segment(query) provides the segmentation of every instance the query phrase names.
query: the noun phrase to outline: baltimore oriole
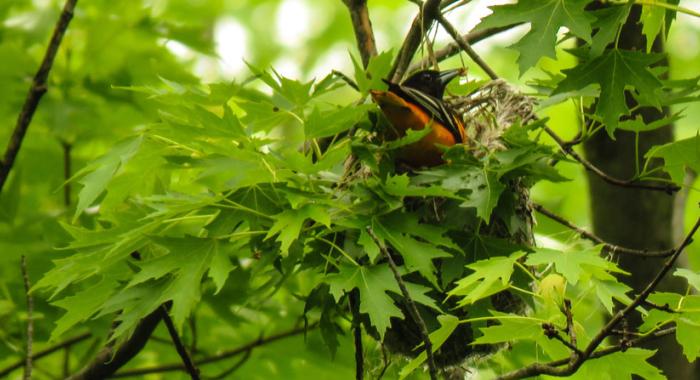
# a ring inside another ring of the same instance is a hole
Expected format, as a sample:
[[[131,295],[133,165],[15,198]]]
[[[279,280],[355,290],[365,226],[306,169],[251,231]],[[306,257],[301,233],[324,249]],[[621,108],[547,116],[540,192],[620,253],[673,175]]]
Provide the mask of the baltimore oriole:
[[[399,158],[412,167],[433,166],[443,163],[443,150],[436,145],[449,146],[465,142],[466,137],[463,124],[459,117],[447,108],[442,100],[445,88],[450,81],[462,73],[462,68],[444,71],[426,70],[417,72],[400,84],[396,84],[385,80],[388,85],[388,91],[370,90],[373,100],[377,103],[388,120],[396,130],[392,138],[404,137],[407,129],[420,130],[429,125],[433,130],[418,142],[403,147],[399,153]]]

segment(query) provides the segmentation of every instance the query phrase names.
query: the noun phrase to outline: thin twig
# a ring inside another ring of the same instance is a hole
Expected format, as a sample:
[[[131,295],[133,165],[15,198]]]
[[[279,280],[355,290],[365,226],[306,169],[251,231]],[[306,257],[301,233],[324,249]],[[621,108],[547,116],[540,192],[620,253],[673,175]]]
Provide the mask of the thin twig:
[[[362,340],[362,331],[360,314],[359,309],[359,293],[357,289],[355,289],[349,293],[349,305],[352,316],[352,324],[354,340],[356,373],[356,380],[362,380],[364,376],[364,356]]]
[[[62,377],[65,378],[69,376],[70,372],[70,346],[68,346],[63,349],[64,357],[63,355],[62,366]]]
[[[545,363],[536,363],[505,374],[498,377],[499,380],[509,380],[518,379],[540,375],[561,376],[567,376],[575,373],[586,360],[593,358],[597,348],[607,337],[611,335],[621,321],[625,320],[629,314],[646,301],[648,297],[656,288],[661,281],[673,267],[675,262],[683,251],[692,241],[694,235],[700,227],[700,219],[699,217],[691,230],[680,245],[678,246],[655,277],[651,280],[643,291],[639,294],[623,309],[617,312],[598,332],[591,340],[587,346],[580,355],[572,354],[576,356],[561,360]],[[617,351],[625,349],[636,341],[632,340],[624,342]],[[596,357],[604,356],[602,354]]]
[[[345,74],[340,71],[336,70],[332,70],[332,74],[338,77],[355,90],[359,92],[360,92],[359,86],[355,83],[355,81],[350,78]]]
[[[90,337],[92,335],[89,333],[85,333],[68,339],[46,348],[33,354],[31,358],[35,361],[51,354],[66,347],[76,344]],[[27,361],[23,358],[12,364],[7,367],[0,370],[0,379],[6,376],[15,370],[23,367]]]
[[[61,143],[63,151],[64,181],[64,206],[69,207],[71,203],[71,186],[70,181],[72,169],[72,158],[71,154],[72,150],[72,145],[66,141],[62,141]]]
[[[377,380],[381,380],[386,372],[386,371],[391,363],[388,357],[386,350],[386,348],[382,342],[381,344],[381,348],[382,356],[383,366],[377,378]]]
[[[532,205],[535,210],[562,225],[563,225],[576,232],[582,237],[598,244],[603,244],[605,252],[625,254],[647,257],[667,257],[671,255],[675,252],[675,248],[664,250],[641,250],[624,247],[608,243],[596,235],[579,227],[578,227],[571,222],[545,208],[539,204],[533,203]]]
[[[419,46],[425,32],[430,29],[435,19],[440,12],[440,0],[427,0],[423,5],[421,10],[414,20],[407,34],[391,69],[388,75],[392,82],[398,83],[405,73],[415,53]]]
[[[364,67],[368,66],[370,58],[377,55],[377,51],[376,44],[367,6],[367,0],[343,0],[349,11],[358,47]]]
[[[544,131],[561,147],[562,151],[584,166],[588,170],[600,177],[604,181],[617,186],[628,188],[646,189],[647,190],[662,191],[670,195],[680,190],[679,186],[669,184],[665,185],[659,185],[639,183],[635,181],[621,180],[610,176],[581,156],[574,150],[572,146],[559,137],[551,128],[544,126]]]
[[[543,323],[542,326],[545,336],[550,339],[554,339],[560,342],[568,348],[573,352],[579,355],[582,354],[581,350],[573,343],[563,338],[557,329],[553,324],[549,323]]]
[[[438,21],[442,26],[466,54],[493,80],[498,79],[498,75],[490,67],[473,49],[467,40],[464,39],[456,29],[442,14],[438,13],[436,17]]]
[[[631,340],[625,344],[619,344],[598,350],[589,356],[588,360],[591,360],[606,356],[621,351],[623,351],[632,347],[638,346],[647,341],[666,336],[675,333],[676,329],[675,326],[666,329],[657,331],[651,334],[643,336],[639,338]],[[548,366],[557,367],[565,365],[571,361],[568,357],[547,363]],[[517,377],[513,379],[518,379],[523,377]],[[502,380],[502,377],[497,378]]]
[[[236,348],[224,351],[218,354],[193,361],[198,366],[223,360],[232,357],[261,346],[289,337],[301,334],[307,331],[318,327],[318,322],[306,326],[303,326],[294,328],[287,331],[266,337],[261,337],[256,340]],[[182,363],[173,363],[155,367],[139,368],[125,371],[112,375],[111,378],[119,378],[140,376],[148,374],[178,371],[185,371],[186,369]]]
[[[496,28],[490,28],[477,31],[473,31],[465,34],[460,37],[469,44],[473,45],[483,40],[510,29],[521,24],[515,24]],[[439,49],[434,51],[435,59],[438,63],[457,54],[462,51],[461,47],[456,42],[452,42]],[[411,72],[426,66],[431,63],[429,58],[426,58],[412,64],[408,67],[407,72]]]
[[[11,137],[6,148],[2,161],[0,163],[0,194],[8,178],[24,138],[40,100],[47,90],[47,80],[57,52],[64,34],[73,16],[74,8],[78,0],[66,0],[64,6],[57,22],[54,28],[52,36],[40,66],[34,77],[30,88],[25,100],[21,111],[18,117]]]
[[[246,351],[242,358],[240,359],[231,367],[214,376],[207,376],[206,379],[213,380],[223,379],[226,378],[240,368],[244,364],[245,364],[250,357],[252,353],[252,348],[251,350]]]
[[[418,310],[416,305],[409,292],[400,274],[396,265],[387,249],[378,238],[371,227],[368,226],[366,230],[375,243],[380,249],[387,260],[397,283],[408,306],[408,309],[415,322],[418,326],[424,343],[431,380],[437,380],[437,368],[434,359],[432,349],[432,344],[429,337],[429,333],[426,325]]]
[[[186,348],[182,342],[178,333],[165,305],[161,305],[159,308],[162,314],[162,318],[166,326],[178,354],[181,358],[185,368],[193,380],[200,380],[199,371],[194,364]]]
[[[23,379],[26,380],[30,380],[32,376],[32,359],[33,337],[34,333],[33,314],[34,305],[33,298],[30,292],[31,286],[27,270],[26,259],[26,255],[21,255],[21,269],[25,291],[26,296],[27,308],[26,346],[25,355],[25,361]]]
[[[642,304],[642,305],[647,307],[653,309],[659,310],[668,313],[678,313],[678,311],[677,311],[672,308],[667,304],[661,305],[645,300]]]

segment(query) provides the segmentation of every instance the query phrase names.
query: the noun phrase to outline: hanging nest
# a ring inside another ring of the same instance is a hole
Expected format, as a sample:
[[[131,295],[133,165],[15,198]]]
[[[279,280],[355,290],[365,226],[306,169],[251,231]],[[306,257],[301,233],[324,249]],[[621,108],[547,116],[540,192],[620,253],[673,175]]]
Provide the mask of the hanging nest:
[[[505,131],[515,123],[523,125],[534,119],[534,101],[518,92],[502,80],[490,81],[470,95],[449,97],[444,100],[463,120],[468,136],[467,146],[476,158],[481,158],[492,152],[509,149],[501,138]],[[500,201],[512,208],[512,214],[508,221],[492,216],[489,225],[479,228],[479,234],[506,240],[515,245],[534,246],[532,209],[530,203],[528,188],[521,178],[510,180],[502,196],[512,198]],[[500,347],[493,345],[469,345],[475,338],[473,328],[468,324],[461,324],[434,355],[435,362],[448,377],[459,376],[463,371],[459,366],[470,360],[474,360],[496,351]],[[393,318],[391,326],[385,335],[384,344],[390,351],[414,358],[418,352],[415,348],[422,344],[420,329],[403,306],[404,319]],[[461,212],[466,216],[471,211],[460,207],[454,201],[436,198],[408,198],[405,202],[405,208],[415,211],[425,210],[423,222],[433,224],[445,223],[450,213]],[[488,308],[508,313],[524,313],[526,306],[522,299],[507,290],[491,296]],[[419,305],[419,311],[431,331],[439,327],[436,311]],[[449,299],[443,307],[461,319],[473,317],[474,313],[463,308],[457,308],[456,301]],[[454,281],[465,276],[465,271],[450,282],[444,285],[444,291],[435,290],[428,294],[440,303],[447,297],[445,291],[451,289]],[[463,237],[451,236],[454,241],[466,248],[467,244]],[[471,235],[476,232],[472,226],[466,226],[463,235]],[[420,277],[407,276],[408,281],[421,282]],[[445,261],[437,266],[443,268],[455,263]],[[459,263],[461,268],[470,263],[468,259]],[[398,305],[405,304],[397,297]],[[466,256],[470,258],[469,251],[465,249]],[[396,260],[401,261],[400,256],[396,254]]]

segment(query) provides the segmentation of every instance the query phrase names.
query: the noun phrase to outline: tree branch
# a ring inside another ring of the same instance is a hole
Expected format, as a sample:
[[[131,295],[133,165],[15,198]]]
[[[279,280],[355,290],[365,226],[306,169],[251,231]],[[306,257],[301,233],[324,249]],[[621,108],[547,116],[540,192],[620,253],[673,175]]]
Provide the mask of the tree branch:
[[[508,26],[484,29],[485,30],[474,31],[464,34],[461,38],[469,44],[472,45],[497,34],[522,24],[514,24]],[[453,56],[462,51],[462,49],[457,42],[451,42],[442,48],[434,51],[434,57],[436,61],[440,62]],[[411,72],[431,64],[428,58],[426,58],[410,65],[406,71]]]
[[[498,75],[490,67],[472,48],[468,41],[462,37],[453,25],[439,12],[436,17],[438,21],[442,26],[451,36],[461,49],[493,80],[498,79]]]
[[[358,47],[364,67],[367,68],[370,58],[377,55],[377,51],[376,44],[367,6],[367,0],[343,0],[349,11]]]
[[[362,338],[362,331],[359,307],[359,293],[356,288],[355,290],[351,291],[349,295],[349,306],[351,310],[355,352],[356,376],[356,380],[362,380],[364,376],[364,362]]]
[[[139,353],[146,344],[149,338],[161,320],[163,315],[159,307],[141,320],[129,339],[125,342],[114,352],[114,348],[109,345],[102,349],[93,359],[90,363],[77,373],[69,377],[68,380],[77,380],[100,379],[109,377]]]
[[[414,20],[405,38],[401,48],[388,75],[392,82],[396,83],[400,81],[404,75],[409,65],[412,58],[419,46],[424,33],[429,30],[440,11],[440,0],[427,0],[423,5],[419,14]]]
[[[550,128],[544,125],[545,132],[561,147],[562,151],[584,166],[588,170],[599,176],[603,180],[613,185],[622,187],[661,191],[668,193],[670,195],[680,190],[679,186],[669,184],[667,185],[658,185],[639,183],[635,181],[621,180],[610,176],[587,160],[576,153],[571,144],[564,141]]]
[[[66,347],[76,344],[90,337],[92,335],[89,333],[85,333],[68,339],[46,348],[33,354],[31,358],[35,361],[51,354]],[[0,378],[6,376],[15,370],[24,366],[25,362],[24,358],[0,370]]]
[[[396,265],[387,249],[380,241],[370,226],[368,226],[366,230],[375,243],[380,249],[388,262],[392,272],[405,300],[408,305],[408,309],[415,322],[419,327],[422,338],[424,343],[431,380],[437,380],[437,368],[434,361],[432,349],[432,344],[430,340],[427,327],[423,319],[418,311],[417,307],[408,290],[400,274]]]
[[[615,329],[618,323],[625,319],[630,313],[645,302],[648,297],[655,289],[661,281],[672,268],[675,262],[685,248],[692,242],[692,238],[700,226],[700,219],[699,217],[691,230],[680,245],[675,249],[673,254],[668,259],[662,268],[641,293],[637,295],[633,301],[623,309],[617,312],[606,325],[602,327],[589,343],[580,355],[574,353],[570,358],[547,363],[536,363],[502,375],[497,378],[499,380],[509,380],[518,379],[540,375],[561,376],[567,376],[575,373],[585,361],[594,357],[595,351],[598,347]],[[617,350],[618,351],[629,347],[631,342],[626,342],[624,346]],[[597,357],[604,356],[599,354]]]
[[[577,226],[560,216],[545,208],[539,204],[533,203],[532,205],[535,210],[560,224],[565,226],[578,233],[582,237],[598,244],[604,245],[604,251],[615,254],[616,253],[633,255],[647,257],[667,257],[671,255],[675,252],[675,248],[664,250],[641,250],[624,247],[608,243],[596,235]]]
[[[4,154],[0,167],[0,194],[9,176],[10,171],[13,166],[25,135],[41,98],[47,90],[47,80],[57,52],[64,34],[73,16],[74,8],[78,0],[66,0],[63,8],[55,27],[50,41],[40,66],[33,79],[32,84],[26,97],[21,111],[17,119],[15,127]]]
[[[21,255],[21,269],[26,296],[27,308],[26,347],[23,380],[31,380],[32,376],[32,354],[34,330],[33,312],[34,306],[33,298],[30,292],[31,286],[27,270],[26,259],[26,255]]]
[[[202,365],[223,360],[246,352],[258,347],[292,336],[298,335],[319,326],[318,321],[306,327],[302,326],[291,329],[287,331],[270,336],[266,338],[261,337],[254,341],[236,348],[225,351],[215,355],[193,361],[197,365]],[[173,363],[155,367],[140,368],[129,370],[114,374],[109,378],[121,378],[139,376],[155,373],[160,373],[176,371],[185,371],[186,369],[182,363]]]
[[[178,354],[180,356],[187,371],[193,380],[200,380],[199,371],[193,363],[191,358],[180,338],[178,333],[165,305],[161,305],[159,309],[162,314],[162,318],[166,326]]]

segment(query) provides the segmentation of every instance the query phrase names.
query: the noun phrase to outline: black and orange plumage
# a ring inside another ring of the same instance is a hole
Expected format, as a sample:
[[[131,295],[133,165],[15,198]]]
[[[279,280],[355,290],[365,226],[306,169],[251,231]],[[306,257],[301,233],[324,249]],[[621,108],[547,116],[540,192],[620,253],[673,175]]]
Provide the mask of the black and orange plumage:
[[[418,142],[402,147],[398,158],[413,167],[428,166],[435,166],[444,162],[442,156],[443,150],[440,146],[452,146],[466,141],[464,125],[459,117],[446,106],[442,99],[447,85],[450,81],[462,73],[463,69],[454,69],[445,71],[425,70],[417,72],[398,85],[387,81],[388,91],[371,90],[371,95],[393,127],[396,132],[393,137],[403,137],[408,129],[420,130],[430,125],[432,131]]]

